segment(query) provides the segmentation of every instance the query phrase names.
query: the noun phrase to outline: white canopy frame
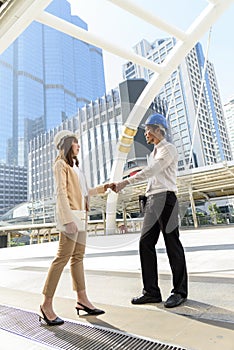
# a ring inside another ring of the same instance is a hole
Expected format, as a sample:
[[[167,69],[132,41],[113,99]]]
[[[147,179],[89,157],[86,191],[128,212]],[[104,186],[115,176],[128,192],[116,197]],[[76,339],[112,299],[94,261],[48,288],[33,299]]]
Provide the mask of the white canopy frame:
[[[162,69],[160,73],[156,72],[143,91],[136,102],[126,121],[124,131],[119,143],[117,153],[112,168],[111,181],[120,181],[122,178],[124,165],[126,161],[127,155],[130,150],[133,138],[137,131],[137,128],[150,104],[166,82],[175,69],[176,70],[180,63],[198,41],[210,28],[221,15],[230,5],[232,1],[213,0],[208,2],[210,3],[195,20],[185,33],[184,40],[179,39],[174,47],[161,65]],[[117,195],[112,192],[108,195],[107,206],[106,233],[112,233],[115,231],[115,221],[116,215]],[[128,10],[137,15],[140,12],[138,7],[136,12],[134,9],[134,4],[129,1],[115,0],[113,1],[121,7],[126,7],[128,3]],[[158,23],[160,29],[166,29],[165,23]]]
[[[117,151],[111,173],[111,181],[118,181],[122,179],[124,165],[138,127],[146,111],[155,97],[159,92],[170,76],[177,68],[183,59],[199,40],[228,8],[234,1],[234,0],[208,0],[208,4],[187,30],[185,32],[153,15],[130,0],[106,0],[112,3],[166,32],[178,39],[176,44],[162,64],[157,64],[149,60],[110,42],[96,35],[86,31],[74,25],[44,11],[47,6],[53,1],[51,0],[11,0],[5,8],[0,13],[0,54],[5,51],[22,32],[35,20],[76,38],[97,46],[115,55],[117,55],[149,69],[154,72],[154,75],[139,97],[135,105],[129,115],[126,121],[124,130],[117,146]],[[107,204],[107,218],[106,216],[107,233],[115,232],[116,212],[117,201],[118,195],[112,192],[108,195]]]

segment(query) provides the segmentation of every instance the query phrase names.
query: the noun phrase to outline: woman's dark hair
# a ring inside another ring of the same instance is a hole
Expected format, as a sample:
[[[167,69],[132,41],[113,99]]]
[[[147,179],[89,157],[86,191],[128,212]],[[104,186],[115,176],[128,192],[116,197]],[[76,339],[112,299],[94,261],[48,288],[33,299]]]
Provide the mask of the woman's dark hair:
[[[75,159],[75,163],[77,167],[79,164],[79,162],[76,156],[73,155],[72,150],[72,142],[77,142],[78,144],[78,140],[74,137],[67,137],[64,141],[62,148],[66,162],[67,162],[72,168],[74,164],[73,159]]]

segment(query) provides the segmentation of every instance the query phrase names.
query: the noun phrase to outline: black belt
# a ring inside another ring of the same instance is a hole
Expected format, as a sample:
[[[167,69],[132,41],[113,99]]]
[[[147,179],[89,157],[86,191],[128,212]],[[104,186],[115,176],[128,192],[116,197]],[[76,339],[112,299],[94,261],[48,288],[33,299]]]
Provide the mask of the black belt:
[[[158,196],[164,194],[175,194],[175,192],[173,191],[164,191],[166,192],[161,192],[150,195],[147,197],[151,197]]]

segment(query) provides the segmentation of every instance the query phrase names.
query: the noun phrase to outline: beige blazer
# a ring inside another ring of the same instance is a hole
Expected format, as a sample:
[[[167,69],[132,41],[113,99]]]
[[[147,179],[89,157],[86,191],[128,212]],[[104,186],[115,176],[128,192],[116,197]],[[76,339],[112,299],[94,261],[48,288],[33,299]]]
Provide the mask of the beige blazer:
[[[68,165],[63,159],[57,158],[54,164],[55,187],[56,191],[56,214],[60,221],[62,225],[66,224],[73,221],[71,214],[71,210],[79,210],[84,209],[81,204],[84,202],[82,194],[78,177],[73,168]],[[90,196],[104,193],[104,184],[95,188],[89,189],[89,194]]]

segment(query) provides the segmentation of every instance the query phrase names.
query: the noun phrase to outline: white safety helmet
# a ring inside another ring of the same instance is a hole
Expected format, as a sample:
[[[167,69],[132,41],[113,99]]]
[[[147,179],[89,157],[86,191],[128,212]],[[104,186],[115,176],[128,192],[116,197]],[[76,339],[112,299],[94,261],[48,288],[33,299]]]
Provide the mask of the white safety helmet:
[[[78,137],[78,135],[74,133],[69,130],[63,130],[61,131],[60,131],[55,135],[54,140],[54,144],[57,149],[61,149],[61,148],[63,144],[65,139],[69,137],[73,137],[77,139]]]

